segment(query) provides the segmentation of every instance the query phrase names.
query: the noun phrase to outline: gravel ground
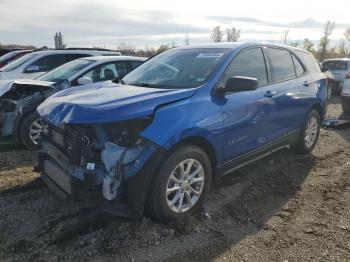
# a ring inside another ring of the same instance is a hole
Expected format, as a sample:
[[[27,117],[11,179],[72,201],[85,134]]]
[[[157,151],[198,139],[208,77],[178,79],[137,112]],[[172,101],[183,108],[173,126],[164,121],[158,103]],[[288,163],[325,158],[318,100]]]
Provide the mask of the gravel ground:
[[[312,154],[304,156],[296,155],[286,150],[277,153],[225,177],[212,190],[202,213],[171,224],[159,224],[145,217],[140,222],[117,218],[101,213],[90,205],[61,200],[46,188],[37,174],[32,171],[36,157],[35,153],[22,150],[9,151],[0,153],[0,261],[201,261],[350,261],[350,129],[322,129],[319,142]],[[328,117],[339,117],[341,113],[339,99],[333,98],[329,106]]]

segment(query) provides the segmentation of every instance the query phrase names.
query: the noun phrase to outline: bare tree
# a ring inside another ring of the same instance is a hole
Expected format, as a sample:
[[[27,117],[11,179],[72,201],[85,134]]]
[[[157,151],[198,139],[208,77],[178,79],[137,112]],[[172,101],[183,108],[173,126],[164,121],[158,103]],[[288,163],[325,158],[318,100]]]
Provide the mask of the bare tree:
[[[307,38],[305,38],[302,43],[302,45],[303,49],[310,52],[314,51],[314,44]]]
[[[320,61],[324,60],[325,56],[326,56],[327,50],[329,43],[329,38],[333,31],[335,27],[335,22],[327,21],[327,22],[324,27],[323,32],[323,36],[320,41],[319,47],[320,47],[319,51],[320,55]]]
[[[342,57],[346,57],[347,53],[347,50],[345,45],[345,41],[343,39],[339,44],[337,48],[337,56]]]
[[[136,52],[134,47],[125,43],[121,43],[117,46],[117,50],[121,52],[122,55],[135,55],[135,51]]]
[[[288,35],[290,31],[289,29],[285,29],[284,28],[283,33],[284,44],[287,44],[287,41]]]
[[[216,26],[215,28],[214,26],[211,36],[211,40],[214,42],[222,42],[223,40],[223,36],[224,34],[221,29],[220,26]]]
[[[185,34],[185,38],[184,42],[186,46],[189,46],[190,43],[190,39],[188,33]]]
[[[350,41],[350,27],[348,28],[347,28],[344,34],[345,38],[349,41]]]
[[[230,28],[232,29],[226,29],[227,42],[237,42],[237,41],[240,37],[240,30],[238,30],[234,27]]]

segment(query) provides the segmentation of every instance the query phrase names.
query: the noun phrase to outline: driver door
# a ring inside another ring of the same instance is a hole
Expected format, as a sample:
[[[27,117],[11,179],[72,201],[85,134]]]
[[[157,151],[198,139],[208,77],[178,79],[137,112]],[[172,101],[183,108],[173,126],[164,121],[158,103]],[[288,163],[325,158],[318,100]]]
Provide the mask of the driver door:
[[[250,152],[268,143],[269,141],[269,133],[274,131],[272,123],[276,112],[275,104],[266,96],[269,92],[269,81],[267,63],[262,48],[258,47],[243,50],[233,58],[233,60],[226,70],[219,84],[219,88],[223,88],[230,77],[235,76],[242,76],[256,78],[258,79],[258,88],[255,90],[229,93],[222,97],[222,106],[224,133],[223,132],[224,142],[224,154],[226,162],[246,153]]]

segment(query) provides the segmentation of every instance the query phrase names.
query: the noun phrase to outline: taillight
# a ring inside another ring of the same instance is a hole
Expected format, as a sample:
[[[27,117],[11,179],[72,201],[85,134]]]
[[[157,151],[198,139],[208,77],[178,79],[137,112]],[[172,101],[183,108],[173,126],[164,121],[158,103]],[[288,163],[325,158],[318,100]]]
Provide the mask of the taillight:
[[[350,72],[349,72],[345,75],[345,79],[350,79]]]

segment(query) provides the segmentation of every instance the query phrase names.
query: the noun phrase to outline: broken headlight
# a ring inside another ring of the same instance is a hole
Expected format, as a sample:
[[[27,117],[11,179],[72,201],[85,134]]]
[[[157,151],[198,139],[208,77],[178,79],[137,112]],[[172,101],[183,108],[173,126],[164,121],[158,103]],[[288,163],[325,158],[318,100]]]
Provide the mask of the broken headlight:
[[[114,123],[105,125],[105,127],[108,137],[110,141],[123,147],[130,147],[134,145],[139,139],[139,133],[143,130],[150,124],[151,120],[152,119],[135,119],[137,120],[132,120]]]

